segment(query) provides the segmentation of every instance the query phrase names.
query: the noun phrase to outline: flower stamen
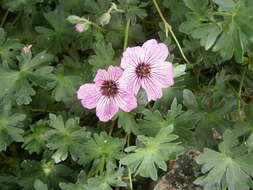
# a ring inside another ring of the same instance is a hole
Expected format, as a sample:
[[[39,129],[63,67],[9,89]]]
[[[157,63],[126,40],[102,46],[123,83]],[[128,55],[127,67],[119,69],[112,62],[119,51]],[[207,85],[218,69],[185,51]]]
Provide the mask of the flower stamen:
[[[104,81],[101,87],[102,94],[109,97],[114,97],[118,92],[118,87],[116,82],[111,80],[107,81]]]
[[[151,70],[151,68],[149,64],[141,63],[139,64],[137,65],[139,66],[137,66],[135,71],[138,77],[140,78],[144,78],[150,76]]]

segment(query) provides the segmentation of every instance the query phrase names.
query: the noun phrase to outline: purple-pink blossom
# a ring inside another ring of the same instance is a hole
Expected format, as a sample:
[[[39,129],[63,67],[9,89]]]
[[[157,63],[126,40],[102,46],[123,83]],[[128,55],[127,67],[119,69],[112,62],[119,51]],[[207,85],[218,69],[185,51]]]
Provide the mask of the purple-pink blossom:
[[[121,67],[125,70],[120,80],[120,84],[130,90],[135,94],[137,94],[141,86],[144,88],[146,92],[148,97],[148,101],[156,100],[162,97],[162,88],[168,88],[174,84],[173,75],[173,68],[171,63],[165,60],[169,54],[167,46],[163,43],[158,43],[156,40],[152,39],[145,42],[142,46],[130,47],[126,49],[121,60]]]
[[[76,24],[75,27],[76,31],[80,33],[84,31],[84,27],[83,24]]]
[[[137,101],[133,93],[129,92],[119,84],[119,80],[122,75],[123,71],[120,67],[113,66],[109,66],[108,71],[100,69],[98,70],[94,80],[95,83],[88,83],[81,86],[78,91],[77,94],[78,99],[80,99],[83,106],[89,109],[96,108],[96,114],[100,120],[105,122],[111,119],[118,112],[119,108],[127,112],[131,111],[137,107]]]

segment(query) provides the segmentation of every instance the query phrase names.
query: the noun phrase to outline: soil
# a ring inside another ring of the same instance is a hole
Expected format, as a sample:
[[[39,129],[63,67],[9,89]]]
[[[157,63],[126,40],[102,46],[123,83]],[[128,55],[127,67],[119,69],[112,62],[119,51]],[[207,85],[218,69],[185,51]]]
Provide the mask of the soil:
[[[196,162],[195,163],[195,159],[200,153],[200,152],[194,149],[189,149],[186,153],[181,156],[180,157],[177,161],[169,161],[169,166],[170,170],[158,180],[155,184],[151,189],[154,190],[202,190],[202,187],[198,186],[193,183],[196,178],[201,174],[200,169]]]

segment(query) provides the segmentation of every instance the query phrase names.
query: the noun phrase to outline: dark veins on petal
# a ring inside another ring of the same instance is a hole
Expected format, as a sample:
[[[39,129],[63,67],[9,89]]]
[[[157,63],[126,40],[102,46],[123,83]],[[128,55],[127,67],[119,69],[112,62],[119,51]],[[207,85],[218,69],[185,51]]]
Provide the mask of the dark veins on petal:
[[[101,87],[102,94],[109,97],[114,97],[118,92],[118,87],[116,82],[111,80],[107,81],[104,81]]]

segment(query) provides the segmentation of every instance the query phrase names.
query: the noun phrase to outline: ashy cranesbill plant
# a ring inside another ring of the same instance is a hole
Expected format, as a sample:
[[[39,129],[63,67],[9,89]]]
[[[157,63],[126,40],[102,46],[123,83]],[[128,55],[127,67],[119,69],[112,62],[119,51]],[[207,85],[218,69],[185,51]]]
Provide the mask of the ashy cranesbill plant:
[[[57,0],[1,0],[0,5],[0,185],[0,190],[74,190],[119,190],[148,189],[150,185],[167,171],[169,161],[176,160],[190,147],[198,150],[202,153],[195,159],[199,166],[194,183],[201,186],[206,190],[248,190],[252,188],[253,112],[253,1],[247,0],[185,0],[179,1],[157,0],[77,0],[70,1]]]

